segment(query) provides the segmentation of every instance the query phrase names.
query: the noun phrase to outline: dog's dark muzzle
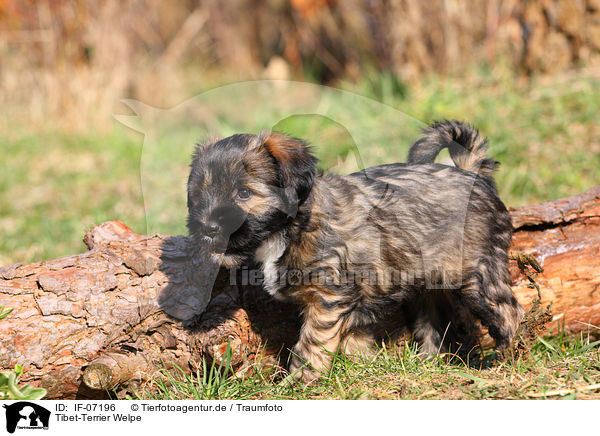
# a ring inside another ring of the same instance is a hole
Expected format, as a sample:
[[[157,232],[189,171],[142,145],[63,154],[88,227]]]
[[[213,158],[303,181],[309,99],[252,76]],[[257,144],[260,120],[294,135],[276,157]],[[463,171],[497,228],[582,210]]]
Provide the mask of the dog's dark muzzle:
[[[218,223],[210,221],[206,222],[196,221],[193,226],[193,233],[195,237],[201,239],[208,244],[211,251],[222,253],[226,251],[228,244],[229,236],[228,232],[225,232],[222,226]]]
[[[209,238],[213,238],[217,236],[222,233],[222,229],[220,225],[218,223],[209,221],[209,222],[204,223],[200,222],[199,225],[200,230],[203,235],[209,237]]]
[[[210,251],[218,253],[223,253],[230,249],[230,238],[243,224],[247,216],[245,212],[235,205],[226,203],[214,206],[204,204],[203,208],[191,208],[188,220],[188,228],[193,236],[203,244],[207,244]]]

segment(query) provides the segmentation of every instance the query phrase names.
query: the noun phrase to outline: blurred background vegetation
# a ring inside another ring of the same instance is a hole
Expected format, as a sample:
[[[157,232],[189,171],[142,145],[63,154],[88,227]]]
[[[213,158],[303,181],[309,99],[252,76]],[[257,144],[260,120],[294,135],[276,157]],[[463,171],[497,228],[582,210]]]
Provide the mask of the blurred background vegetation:
[[[600,148],[598,118],[600,102],[600,0],[382,0],[253,0],[164,2],[157,0],[0,0],[0,265],[46,259],[83,251],[81,237],[87,228],[104,220],[119,219],[143,234],[148,228],[140,177],[143,137],[115,121],[113,114],[132,114],[120,101],[127,97],[157,108],[169,108],[201,92],[241,80],[286,79],[316,83],[345,89],[383,102],[424,123],[445,117],[470,121],[491,139],[491,152],[502,164],[497,180],[503,200],[513,206],[572,195],[600,183]],[[179,162],[177,176],[156,172],[171,188],[164,193],[159,230],[171,233],[184,232],[185,210],[169,206],[168,198],[184,196],[185,164],[198,133],[192,126],[185,126],[158,139],[163,158]],[[282,120],[281,128],[312,140],[325,168],[333,167],[349,153],[342,127],[332,122],[298,120]],[[250,119],[243,126],[252,131],[265,127],[253,112],[264,100],[240,108],[237,101],[226,101],[232,112]],[[384,142],[367,150],[372,163],[402,159]],[[218,121],[224,134],[234,132],[239,126],[226,118]],[[365,111],[365,125],[378,114]],[[172,150],[175,140],[188,146]]]

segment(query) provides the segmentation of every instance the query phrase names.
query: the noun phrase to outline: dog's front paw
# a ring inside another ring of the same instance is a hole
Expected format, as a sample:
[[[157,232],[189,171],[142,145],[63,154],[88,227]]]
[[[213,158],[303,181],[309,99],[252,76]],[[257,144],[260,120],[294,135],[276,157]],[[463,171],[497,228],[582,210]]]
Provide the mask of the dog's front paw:
[[[308,363],[293,355],[289,367],[289,371],[291,376],[294,380],[303,384],[312,384],[317,382],[322,375],[317,371]]]

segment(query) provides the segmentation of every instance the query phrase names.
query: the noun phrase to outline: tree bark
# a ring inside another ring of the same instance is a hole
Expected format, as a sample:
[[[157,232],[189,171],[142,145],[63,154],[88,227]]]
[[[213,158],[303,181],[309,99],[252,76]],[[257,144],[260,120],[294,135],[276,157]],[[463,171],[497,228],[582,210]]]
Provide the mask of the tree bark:
[[[124,387],[138,386],[175,365],[187,371],[197,368],[203,357],[220,363],[229,345],[232,365],[238,367],[256,358],[258,353],[276,363],[276,355],[292,346],[298,334],[299,318],[295,306],[275,301],[257,286],[239,286],[233,283],[227,270],[218,271],[205,254],[184,236],[139,235],[117,220],[96,226],[83,237],[89,252],[60,259],[26,265],[17,264],[0,270],[0,304],[15,310],[0,323],[0,370],[11,370],[17,362],[25,367],[22,381],[46,388],[49,398],[103,398],[109,390],[124,392]],[[578,196],[511,210],[514,225],[513,252],[534,255],[545,270],[536,277],[543,303],[553,302],[554,317],[567,332],[597,336],[600,331],[600,193],[600,185]],[[515,295],[527,309],[538,295],[515,263],[511,262]]]
[[[551,332],[556,333],[563,328],[566,332],[575,334],[581,333],[595,337],[600,335],[600,185],[579,195],[531,206],[522,207],[510,210],[515,232],[513,236],[511,251],[532,254],[545,270],[537,276],[536,281],[540,289],[543,304],[551,303],[555,321],[559,321],[552,326]],[[513,291],[521,303],[528,309],[537,297],[537,290],[529,286],[529,282],[512,261],[511,270],[513,277]]]

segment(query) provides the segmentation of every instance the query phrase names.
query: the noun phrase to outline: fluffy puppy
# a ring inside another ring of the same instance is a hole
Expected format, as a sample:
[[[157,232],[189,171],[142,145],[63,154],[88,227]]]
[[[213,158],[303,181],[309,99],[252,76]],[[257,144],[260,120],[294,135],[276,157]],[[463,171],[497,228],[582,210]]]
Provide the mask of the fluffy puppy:
[[[511,292],[507,252],[511,239],[512,227],[509,214],[499,198],[491,175],[497,163],[486,157],[487,144],[472,127],[448,121],[433,124],[410,149],[408,162],[376,166],[345,176],[317,173],[315,158],[306,142],[277,133],[241,134],[199,145],[194,153],[188,185],[188,229],[199,244],[210,245],[214,258],[227,267],[256,263],[262,270],[264,289],[276,298],[294,302],[302,308],[302,324],[299,339],[292,351],[290,370],[297,377],[309,382],[329,367],[333,352],[363,353],[378,341],[409,331],[426,354],[470,349],[476,343],[479,323],[485,325],[500,351],[508,346],[524,312]],[[456,167],[433,163],[441,148],[448,148]]]

